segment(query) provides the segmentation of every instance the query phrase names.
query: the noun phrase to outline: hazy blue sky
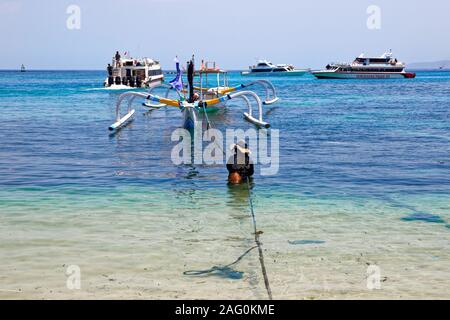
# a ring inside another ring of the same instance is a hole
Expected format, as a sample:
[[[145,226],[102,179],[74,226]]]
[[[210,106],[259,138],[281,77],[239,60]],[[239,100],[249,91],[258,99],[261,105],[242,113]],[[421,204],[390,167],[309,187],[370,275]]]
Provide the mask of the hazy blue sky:
[[[450,0],[408,1],[404,0],[316,0],[310,1],[288,0],[262,0],[256,1],[234,0],[221,1],[203,0],[70,0],[0,0],[0,28],[2,36],[0,55],[0,68],[18,68],[23,62],[28,68],[41,69],[102,69],[110,60],[116,49],[122,51],[129,50],[133,56],[147,56],[157,58],[165,68],[173,68],[173,57],[177,54],[183,61],[195,52],[197,57],[218,61],[222,67],[229,69],[242,69],[253,63],[256,57],[269,59],[276,63],[292,63],[299,67],[321,67],[332,61],[348,61],[363,52],[378,55],[391,48],[399,59],[406,62],[428,61],[450,59]],[[69,30],[66,26],[67,15],[66,10],[70,4],[77,4],[81,10],[81,30]],[[366,23],[369,16],[366,12],[369,5],[378,5],[381,10],[381,30],[368,30]]]

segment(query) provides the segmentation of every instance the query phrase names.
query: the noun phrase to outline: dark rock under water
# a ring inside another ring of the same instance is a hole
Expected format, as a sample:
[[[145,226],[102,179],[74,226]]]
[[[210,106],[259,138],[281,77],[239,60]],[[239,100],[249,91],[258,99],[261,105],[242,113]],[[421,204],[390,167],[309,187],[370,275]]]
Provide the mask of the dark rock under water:
[[[406,221],[422,221],[432,223],[445,223],[445,221],[438,215],[431,214],[425,213],[414,213],[402,218],[401,219],[401,220]]]

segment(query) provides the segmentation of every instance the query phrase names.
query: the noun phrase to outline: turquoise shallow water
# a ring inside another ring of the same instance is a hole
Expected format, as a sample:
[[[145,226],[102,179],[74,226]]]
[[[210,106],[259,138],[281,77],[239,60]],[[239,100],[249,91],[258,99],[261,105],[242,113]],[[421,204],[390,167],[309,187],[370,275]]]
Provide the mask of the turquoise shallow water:
[[[161,110],[143,115],[145,110],[139,109],[135,122],[115,136],[110,136],[106,129],[114,119],[114,104],[120,92],[102,89],[104,73],[100,71],[34,71],[26,73],[0,72],[1,147],[0,152],[0,297],[13,298],[115,298],[119,297],[166,298],[265,298],[256,251],[249,254],[234,268],[244,273],[241,279],[224,276],[194,277],[182,275],[185,270],[201,270],[230,263],[252,245],[252,228],[248,207],[248,193],[244,187],[229,187],[226,183],[226,169],[222,166],[192,165],[174,166],[170,160],[172,131],[181,125],[181,116],[177,110]],[[317,80],[310,76],[298,78],[271,78],[281,99],[276,105],[267,107],[267,119],[280,133],[280,170],[275,176],[261,176],[257,170],[253,185],[255,209],[264,244],[268,270],[275,298],[401,298],[449,297],[450,151],[450,72],[419,72],[415,80]],[[218,129],[252,127],[242,120],[243,105],[229,104],[228,110],[208,115]],[[380,266],[383,282],[380,290],[368,290],[365,282],[367,264]],[[71,264],[79,265],[82,273],[82,289],[67,290],[65,268]],[[229,79],[233,83],[250,80],[232,72]]]

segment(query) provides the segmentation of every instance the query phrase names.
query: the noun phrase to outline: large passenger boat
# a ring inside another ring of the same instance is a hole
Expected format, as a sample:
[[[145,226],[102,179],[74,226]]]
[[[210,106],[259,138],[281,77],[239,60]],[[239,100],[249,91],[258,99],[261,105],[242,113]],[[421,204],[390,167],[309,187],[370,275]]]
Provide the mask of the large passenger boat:
[[[159,61],[148,58],[136,59],[129,57],[122,57],[117,53],[115,57],[112,59],[112,63],[107,66],[108,76],[104,82],[104,87],[131,88],[135,87],[138,88],[148,87],[151,85],[161,83],[164,78]]]
[[[366,57],[362,54],[354,60],[351,64],[347,63],[334,63],[327,65],[324,70],[317,71],[313,71],[312,74],[319,79],[388,79],[409,78],[413,78],[417,75],[414,73],[405,71],[405,64],[393,57],[392,51],[388,51],[379,57]]]

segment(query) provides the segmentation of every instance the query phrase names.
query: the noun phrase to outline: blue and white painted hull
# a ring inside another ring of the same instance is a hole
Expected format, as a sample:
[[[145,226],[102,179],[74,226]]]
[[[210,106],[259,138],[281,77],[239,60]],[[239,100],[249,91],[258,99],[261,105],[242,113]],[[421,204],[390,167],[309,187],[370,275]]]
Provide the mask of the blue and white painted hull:
[[[196,122],[197,122],[197,116],[196,112],[194,108],[185,108],[183,111],[184,118],[183,121],[183,128],[187,129],[188,130],[194,130]]]
[[[241,72],[242,77],[243,76],[302,76],[307,73],[309,73],[309,69],[306,69],[302,70],[285,71],[281,71],[273,72],[275,71],[261,72],[257,72],[247,71]]]
[[[408,73],[402,72],[395,72],[397,73],[391,72],[344,72],[322,71],[311,72],[316,78],[321,79],[400,79],[409,78]]]

